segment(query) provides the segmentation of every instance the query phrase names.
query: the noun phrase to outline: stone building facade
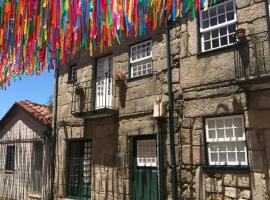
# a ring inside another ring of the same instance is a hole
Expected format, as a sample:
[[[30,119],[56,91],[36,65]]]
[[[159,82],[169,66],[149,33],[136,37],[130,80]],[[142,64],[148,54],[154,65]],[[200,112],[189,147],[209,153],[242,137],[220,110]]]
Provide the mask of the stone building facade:
[[[170,31],[170,44],[172,67],[172,85],[174,97],[174,129],[176,158],[178,198],[183,200],[194,199],[203,200],[270,199],[269,173],[270,165],[269,161],[270,107],[270,83],[269,78],[270,70],[269,37],[269,2],[262,0],[229,0],[218,2],[216,6],[210,7],[208,11],[202,11],[197,19],[192,20],[190,15],[184,16]],[[165,117],[161,125],[153,116],[154,105],[158,98],[164,104],[168,103],[167,57],[165,29],[162,28],[141,38],[133,38],[91,57],[83,51],[79,56],[70,58],[70,63],[60,68],[58,80],[57,135],[55,193],[56,199],[82,198],[101,199],[157,199],[160,184],[159,179],[159,145],[157,137],[160,124],[164,141],[164,167],[165,199],[171,199],[171,169],[170,142],[167,122]]]

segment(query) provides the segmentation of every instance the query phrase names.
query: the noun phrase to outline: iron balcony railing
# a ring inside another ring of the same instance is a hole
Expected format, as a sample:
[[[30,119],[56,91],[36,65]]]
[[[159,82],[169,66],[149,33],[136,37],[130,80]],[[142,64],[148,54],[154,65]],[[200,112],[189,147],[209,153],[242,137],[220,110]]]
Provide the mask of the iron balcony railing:
[[[263,33],[251,34],[237,41],[235,44],[234,58],[235,66],[236,79],[240,80],[255,79],[260,77],[264,77],[270,74],[270,60],[269,37],[268,32],[261,32]]]
[[[83,82],[78,82],[73,84],[72,104],[71,113],[74,115],[81,115],[90,114],[93,112],[104,109],[114,109],[112,104],[113,100],[113,86],[112,81],[113,81],[112,77],[108,75],[108,73],[105,74],[100,76],[98,76],[96,82],[94,79],[92,80],[87,81]]]

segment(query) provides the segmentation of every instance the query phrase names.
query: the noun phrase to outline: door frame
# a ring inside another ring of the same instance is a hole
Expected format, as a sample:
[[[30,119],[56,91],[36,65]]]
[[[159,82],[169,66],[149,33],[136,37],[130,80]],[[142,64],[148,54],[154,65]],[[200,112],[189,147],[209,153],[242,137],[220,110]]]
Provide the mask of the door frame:
[[[136,169],[144,168],[144,167],[137,166],[137,141],[140,140],[151,140],[155,139],[156,143],[156,153],[157,163],[158,161],[158,149],[157,151],[158,145],[158,135],[156,134],[144,134],[146,135],[141,135],[131,136],[130,138],[132,141],[132,151],[131,156],[132,156],[131,160],[132,160],[131,164],[132,170],[131,174],[132,180],[131,179],[132,198],[133,200],[134,194],[134,185],[135,175]],[[156,167],[146,167],[146,168],[153,169],[157,170],[157,176],[159,176],[158,173],[159,169],[158,167],[158,162],[157,165]],[[158,192],[159,182],[157,178],[157,180],[157,197],[159,198]]]

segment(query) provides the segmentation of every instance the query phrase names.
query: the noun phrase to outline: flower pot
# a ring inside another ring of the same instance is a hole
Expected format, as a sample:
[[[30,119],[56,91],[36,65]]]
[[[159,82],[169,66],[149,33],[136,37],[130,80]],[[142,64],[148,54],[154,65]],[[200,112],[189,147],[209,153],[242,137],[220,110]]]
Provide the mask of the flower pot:
[[[126,74],[124,72],[120,71],[116,73],[115,74],[115,81],[125,81],[126,79]]]
[[[246,34],[246,30],[242,28],[240,28],[236,30],[236,35],[237,39],[241,40],[241,39],[245,38]]]

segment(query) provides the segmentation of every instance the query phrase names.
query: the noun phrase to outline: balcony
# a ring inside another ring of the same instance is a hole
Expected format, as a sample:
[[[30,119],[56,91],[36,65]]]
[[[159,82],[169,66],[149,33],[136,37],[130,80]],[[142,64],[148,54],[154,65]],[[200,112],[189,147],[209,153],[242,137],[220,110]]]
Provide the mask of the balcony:
[[[234,58],[235,66],[235,71],[236,79],[242,86],[252,90],[270,88],[270,59],[269,36],[268,32],[261,32],[263,33],[253,34],[249,35],[243,38],[235,44]]]
[[[118,109],[113,107],[113,94],[112,96],[113,89],[113,85],[112,83],[113,79],[106,73],[105,75],[98,79],[98,81],[88,81],[76,83],[73,84],[72,103],[71,114],[76,117],[85,118],[97,118],[113,116],[118,114]]]

